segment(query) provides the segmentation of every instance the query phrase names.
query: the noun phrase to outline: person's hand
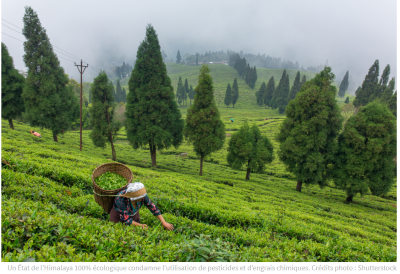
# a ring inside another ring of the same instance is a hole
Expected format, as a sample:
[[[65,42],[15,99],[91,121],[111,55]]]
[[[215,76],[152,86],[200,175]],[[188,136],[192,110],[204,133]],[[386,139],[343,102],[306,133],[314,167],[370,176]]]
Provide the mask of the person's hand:
[[[165,229],[172,231],[174,228],[172,224],[165,222],[162,223],[162,224]]]
[[[141,224],[139,225],[143,228],[141,229],[148,229],[148,226],[145,224]]]

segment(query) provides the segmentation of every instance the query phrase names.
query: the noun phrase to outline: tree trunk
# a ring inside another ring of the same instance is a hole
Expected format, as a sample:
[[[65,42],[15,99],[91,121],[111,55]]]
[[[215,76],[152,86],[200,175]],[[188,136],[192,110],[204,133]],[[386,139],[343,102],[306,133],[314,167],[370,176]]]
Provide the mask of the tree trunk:
[[[250,169],[248,166],[246,176],[246,180],[249,180],[250,178]]]
[[[301,192],[302,184],[302,182],[298,181],[297,182],[296,191],[297,191]]]
[[[8,119],[10,128],[14,130],[13,122],[12,119]]]
[[[203,156],[201,156],[200,161],[200,174],[198,175],[202,176],[203,162]]]
[[[150,148],[151,158],[152,163],[152,167],[156,168],[156,145],[153,145],[149,144]]]
[[[63,135],[65,133],[63,128],[62,131]]]
[[[116,154],[115,149],[113,144],[112,133],[113,132],[109,131],[109,137],[112,150],[112,160],[115,161],[116,161]]]
[[[348,195],[346,199],[347,204],[348,203],[351,203],[353,200],[353,195]]]
[[[59,142],[58,141],[57,135],[53,134],[53,139],[55,142]]]

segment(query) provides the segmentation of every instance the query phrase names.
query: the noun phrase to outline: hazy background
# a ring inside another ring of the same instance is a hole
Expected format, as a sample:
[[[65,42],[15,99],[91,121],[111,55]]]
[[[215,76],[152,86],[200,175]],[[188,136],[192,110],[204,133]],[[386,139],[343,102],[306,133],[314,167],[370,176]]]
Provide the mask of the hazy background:
[[[391,66],[391,77],[397,76],[397,40],[396,17],[397,5],[395,0],[345,0],[327,1],[323,0],[237,1],[131,1],[71,0],[67,1],[21,0],[2,0],[1,5],[2,26],[2,41],[8,48],[17,69],[27,71],[22,58],[24,51],[22,43],[6,35],[25,41],[24,36],[16,31],[22,32],[24,9],[28,4],[35,10],[53,45],[69,53],[69,57],[56,51],[65,72],[78,81],[80,75],[73,62],[80,62],[81,58],[90,65],[83,76],[84,81],[91,81],[97,75],[99,70],[113,62],[121,65],[123,61],[131,64],[136,58],[137,48],[145,36],[146,24],[151,23],[157,32],[162,50],[168,55],[167,59],[176,59],[177,50],[180,50],[181,56],[209,51],[243,50],[244,53],[263,54],[296,62],[305,68],[327,63],[332,67],[337,79],[341,81],[347,69],[357,87],[361,84],[370,67],[377,58],[380,63],[380,75],[387,64]]]

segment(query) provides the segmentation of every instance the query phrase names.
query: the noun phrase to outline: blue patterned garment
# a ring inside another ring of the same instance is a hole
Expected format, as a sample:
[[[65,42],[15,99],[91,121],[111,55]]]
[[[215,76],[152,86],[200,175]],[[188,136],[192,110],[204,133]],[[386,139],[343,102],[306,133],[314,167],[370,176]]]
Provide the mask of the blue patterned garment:
[[[114,205],[115,211],[119,214],[120,218],[121,221],[127,225],[131,225],[132,224],[132,220],[130,216],[134,215],[142,206],[144,204],[151,212],[154,216],[162,215],[159,209],[153,204],[147,195],[146,195],[143,202],[141,201],[136,203],[136,209],[134,209],[132,203],[136,202],[135,201],[130,202],[132,201],[128,198],[120,197],[117,196],[114,201]],[[126,190],[124,190],[120,192],[116,195],[122,195],[126,193]]]

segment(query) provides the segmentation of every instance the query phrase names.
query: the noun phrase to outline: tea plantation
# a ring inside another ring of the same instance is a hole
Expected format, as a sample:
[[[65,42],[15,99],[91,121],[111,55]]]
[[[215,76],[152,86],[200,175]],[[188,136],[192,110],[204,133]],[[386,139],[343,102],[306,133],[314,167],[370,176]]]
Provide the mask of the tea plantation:
[[[115,146],[118,161],[129,166],[133,172],[135,181],[143,182],[151,199],[160,208],[166,221],[174,225],[174,231],[164,230],[157,219],[146,209],[140,210],[141,222],[149,226],[148,230],[109,222],[108,217],[94,200],[91,176],[97,166],[111,161],[111,148],[96,148],[89,138],[89,131],[83,132],[83,151],[79,151],[79,131],[69,131],[59,137],[59,143],[54,142],[50,131],[33,128],[43,135],[41,139],[30,134],[28,125],[15,121],[15,130],[9,129],[7,120],[2,120],[2,262],[31,260],[51,262],[56,261],[109,261],[257,261],[280,262],[325,261],[329,262],[378,261],[392,262],[397,261],[397,192],[395,188],[384,197],[356,196],[351,204],[344,203],[346,196],[343,191],[335,188],[333,184],[323,189],[313,186],[304,186],[301,193],[295,191],[295,177],[287,171],[277,157],[267,166],[264,174],[251,174],[249,181],[245,180],[245,171],[232,170],[227,164],[226,158],[229,135],[238,130],[246,118],[250,124],[256,123],[274,144],[276,155],[277,145],[274,137],[285,116],[277,115],[277,110],[220,108],[221,116],[226,125],[227,135],[224,148],[205,159],[202,176],[198,176],[200,161],[189,144],[183,143],[180,147],[157,152],[157,169],[151,169],[150,151],[146,146],[134,151],[128,142],[124,130],[119,131]],[[187,157],[178,156],[182,152],[188,153]]]

